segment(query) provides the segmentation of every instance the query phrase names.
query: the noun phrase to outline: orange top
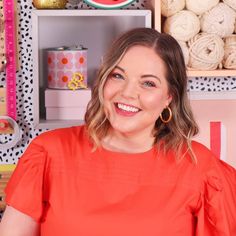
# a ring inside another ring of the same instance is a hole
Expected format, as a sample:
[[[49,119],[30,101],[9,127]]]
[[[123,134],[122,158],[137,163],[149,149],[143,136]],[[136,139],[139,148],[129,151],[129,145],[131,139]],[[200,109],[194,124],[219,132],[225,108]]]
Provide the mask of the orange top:
[[[193,142],[193,147],[198,159],[198,165],[193,164],[188,156],[178,163],[176,162],[173,153],[164,156],[157,152],[155,148],[143,153],[132,154],[112,152],[102,148],[92,152],[84,127],[76,127],[59,129],[43,133],[32,141],[25,153],[20,159],[16,169],[6,189],[7,196],[6,200],[7,204],[32,217],[40,223],[42,236],[56,235],[61,236],[69,235],[94,236],[179,236],[208,236],[212,235],[223,236],[236,236],[236,171],[230,166],[215,158],[209,150],[199,143]]]

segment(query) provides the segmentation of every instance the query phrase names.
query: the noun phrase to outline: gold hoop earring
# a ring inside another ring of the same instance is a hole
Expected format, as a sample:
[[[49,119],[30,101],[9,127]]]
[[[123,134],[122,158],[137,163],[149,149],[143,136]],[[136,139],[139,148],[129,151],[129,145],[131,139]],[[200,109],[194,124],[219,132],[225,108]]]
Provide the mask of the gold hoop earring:
[[[160,118],[162,122],[166,124],[167,123],[169,123],[172,118],[172,112],[169,106],[168,106],[163,110],[167,109],[169,113],[169,115],[168,119],[165,120],[162,115],[162,113],[160,114]]]

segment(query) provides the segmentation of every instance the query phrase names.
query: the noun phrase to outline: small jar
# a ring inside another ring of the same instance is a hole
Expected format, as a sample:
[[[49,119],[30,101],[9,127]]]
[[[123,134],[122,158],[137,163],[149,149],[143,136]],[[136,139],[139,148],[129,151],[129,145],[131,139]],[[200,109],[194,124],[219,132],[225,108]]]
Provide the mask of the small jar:
[[[68,0],[33,0],[33,5],[38,9],[61,9],[65,8],[67,1]]]

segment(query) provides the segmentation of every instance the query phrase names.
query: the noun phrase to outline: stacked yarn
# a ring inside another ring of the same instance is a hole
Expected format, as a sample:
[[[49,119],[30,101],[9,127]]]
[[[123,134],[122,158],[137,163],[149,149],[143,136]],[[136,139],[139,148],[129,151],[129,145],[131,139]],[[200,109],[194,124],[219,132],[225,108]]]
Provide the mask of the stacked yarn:
[[[223,2],[235,10],[236,10],[236,1],[234,0],[223,0]]]
[[[230,35],[234,32],[234,28],[236,15],[236,12],[231,8],[227,5],[223,3],[220,3],[217,5],[209,11],[203,14],[201,18],[201,30],[204,32],[209,33],[213,33],[218,35],[221,37],[226,37]]]
[[[173,1],[167,0],[161,0],[161,12],[163,16],[168,17],[175,14],[176,13],[184,9],[185,5],[185,0],[171,0]]]
[[[200,15],[207,11],[211,9],[219,3],[219,0],[186,0],[186,8],[191,11],[198,15]]]
[[[182,49],[185,61],[187,67],[198,70],[212,70],[220,68],[236,69],[236,0],[184,0],[184,2],[179,0],[162,0],[162,15],[166,17],[163,26],[163,31],[173,36],[179,43]]]
[[[232,35],[225,38],[224,54],[223,65],[223,66],[228,69],[236,69],[236,35]]]
[[[224,43],[222,39],[217,35],[213,34],[201,33],[194,37],[188,42],[189,46],[189,66],[194,69],[207,70],[213,70],[219,68],[221,68],[221,62],[224,56]]]
[[[167,18],[164,25],[164,32],[169,34],[173,36],[176,40],[184,41],[188,41],[190,39],[200,31],[200,23],[199,18],[192,12],[187,10],[183,10],[179,12],[172,16]]]

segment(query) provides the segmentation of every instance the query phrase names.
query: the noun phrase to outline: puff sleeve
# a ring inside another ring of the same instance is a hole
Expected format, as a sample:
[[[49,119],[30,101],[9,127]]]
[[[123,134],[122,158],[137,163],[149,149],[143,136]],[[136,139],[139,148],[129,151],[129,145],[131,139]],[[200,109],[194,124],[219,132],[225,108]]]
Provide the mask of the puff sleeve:
[[[12,176],[9,181],[7,186],[5,190],[6,194],[6,203],[11,206],[20,211],[30,216],[39,222],[42,215],[44,202],[44,193],[43,195],[44,187],[44,176],[46,161],[46,152],[43,147],[39,143],[37,138],[32,141],[23,155],[18,162],[17,166]]]
[[[217,160],[215,166],[209,171],[207,173],[204,180],[203,189],[199,202],[199,206],[196,217],[197,217],[197,221],[196,236],[236,236],[236,172],[234,168],[228,165],[222,161]]]

